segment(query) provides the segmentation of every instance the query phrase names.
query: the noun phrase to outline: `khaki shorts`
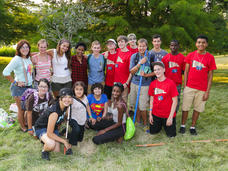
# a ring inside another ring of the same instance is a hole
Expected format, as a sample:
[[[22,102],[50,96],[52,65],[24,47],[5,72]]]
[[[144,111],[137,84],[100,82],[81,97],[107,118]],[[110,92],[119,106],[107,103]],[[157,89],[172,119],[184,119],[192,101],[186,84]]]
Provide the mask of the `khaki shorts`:
[[[205,91],[201,91],[193,88],[187,87],[185,87],[183,93],[183,101],[182,110],[185,111],[189,111],[191,107],[192,103],[194,107],[194,110],[198,112],[203,112],[205,108],[205,105],[206,101],[203,101],[203,97],[205,93]]]
[[[146,111],[149,106],[149,96],[148,94],[149,86],[141,86],[141,92],[140,90],[139,100],[138,107],[140,111]],[[137,97],[138,89],[139,86],[133,83],[131,83],[131,91],[129,96],[130,100],[129,101],[130,107],[134,107],[135,106]]]

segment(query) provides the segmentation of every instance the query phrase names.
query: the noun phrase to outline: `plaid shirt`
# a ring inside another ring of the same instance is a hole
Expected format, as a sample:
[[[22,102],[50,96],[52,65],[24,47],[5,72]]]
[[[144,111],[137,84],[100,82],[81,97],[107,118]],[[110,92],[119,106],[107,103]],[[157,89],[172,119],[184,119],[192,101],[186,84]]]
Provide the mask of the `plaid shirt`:
[[[79,62],[76,56],[77,55],[73,56],[72,57],[72,75],[71,73],[72,81],[72,85],[77,81],[83,81],[87,87],[88,84],[88,80],[87,69],[87,58],[86,60],[83,56],[82,59],[82,63]]]

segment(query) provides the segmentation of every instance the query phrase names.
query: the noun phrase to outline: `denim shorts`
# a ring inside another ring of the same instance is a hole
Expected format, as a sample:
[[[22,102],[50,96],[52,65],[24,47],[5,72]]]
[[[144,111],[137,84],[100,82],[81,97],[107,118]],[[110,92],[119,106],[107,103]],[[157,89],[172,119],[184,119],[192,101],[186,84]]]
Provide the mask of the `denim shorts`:
[[[10,87],[11,92],[11,96],[14,96],[12,97],[17,96],[22,96],[22,94],[27,90],[25,89],[32,88],[32,86],[20,87],[16,85],[14,84],[16,83],[12,83]]]
[[[39,129],[35,129],[35,133],[38,138],[40,139],[43,134],[47,133],[47,128],[43,128]],[[54,133],[58,136],[60,136],[58,130],[54,130]]]

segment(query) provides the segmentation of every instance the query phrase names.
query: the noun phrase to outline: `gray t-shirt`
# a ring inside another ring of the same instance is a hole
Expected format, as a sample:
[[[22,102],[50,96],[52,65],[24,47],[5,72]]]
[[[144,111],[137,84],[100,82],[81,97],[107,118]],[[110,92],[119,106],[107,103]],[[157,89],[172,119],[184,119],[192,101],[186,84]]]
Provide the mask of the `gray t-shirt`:
[[[76,120],[78,124],[82,126],[85,125],[86,119],[87,119],[86,112],[87,112],[85,106],[79,102],[77,100],[73,99],[72,109],[72,113],[71,118],[72,119]],[[88,100],[86,96],[84,95],[83,99],[81,100],[87,107],[88,103]]]
[[[169,53],[164,50],[162,48],[160,52],[155,52],[154,50],[150,50],[150,53],[155,55],[155,57],[154,62],[161,61],[163,57],[167,54]]]

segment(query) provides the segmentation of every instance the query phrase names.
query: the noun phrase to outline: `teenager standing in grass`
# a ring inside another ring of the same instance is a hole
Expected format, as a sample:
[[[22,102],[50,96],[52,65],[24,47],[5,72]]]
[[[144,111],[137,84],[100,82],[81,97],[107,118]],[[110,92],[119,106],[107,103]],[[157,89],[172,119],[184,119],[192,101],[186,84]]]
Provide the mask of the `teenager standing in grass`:
[[[128,99],[129,86],[131,79],[132,75],[130,73],[129,68],[130,64],[130,60],[132,53],[132,52],[128,50],[126,46],[127,46],[128,38],[125,36],[122,35],[117,38],[118,46],[119,46],[118,55],[115,66],[115,75],[114,82],[119,82],[123,84],[124,86],[124,92],[122,93],[123,97],[123,98],[127,103]]]
[[[57,97],[60,90],[61,89],[65,87],[70,88],[72,87],[71,70],[71,45],[69,41],[64,39],[63,39],[59,41],[57,46],[56,49],[52,49],[48,50],[48,55],[49,53],[52,57],[52,63],[53,71],[51,87],[53,92],[54,96]]]
[[[133,54],[138,52],[138,47],[136,43],[137,41],[136,35],[133,33],[131,33],[127,35],[129,45],[127,47],[132,53]]]
[[[134,54],[131,56],[130,67],[130,71],[133,76],[132,79],[131,84],[130,101],[130,109],[132,110],[135,105],[137,97],[139,85],[140,83],[140,77],[142,77],[141,88],[140,94],[139,97],[139,102],[137,112],[137,123],[141,123],[141,117],[143,121],[143,125],[146,126],[147,124],[147,109],[149,106],[149,98],[148,94],[149,86],[152,80],[152,77],[146,77],[147,75],[148,74],[152,72],[151,68],[152,64],[153,61],[154,63],[154,55],[152,55],[147,51],[148,43],[146,39],[139,39],[138,42],[138,48],[139,52]],[[142,71],[144,72],[144,76],[140,76]]]
[[[183,134],[185,133],[185,126],[187,119],[188,115],[188,111],[190,110],[192,104],[194,104],[194,108],[192,118],[192,124],[189,131],[193,135],[197,135],[197,133],[195,127],[197,121],[200,113],[204,111],[205,107],[205,104],[209,97],[210,90],[213,78],[213,70],[216,70],[216,66],[214,56],[207,52],[206,49],[208,45],[208,39],[205,35],[201,35],[196,38],[196,46],[197,50],[193,52],[189,53],[185,59],[186,64],[185,68],[184,77],[184,89],[183,96],[182,117],[181,126],[179,132]]]
[[[11,94],[14,98],[15,99],[18,110],[18,120],[20,124],[20,129],[24,132],[28,131],[27,130],[24,120],[24,113],[21,108],[21,97],[25,90],[32,87],[32,81],[33,83],[32,74],[32,69],[33,71],[32,63],[30,59],[30,51],[31,47],[27,40],[22,40],[17,43],[16,51],[16,55],[15,56],[5,68],[3,71],[3,75],[12,83],[10,88],[11,92]],[[10,75],[13,70],[14,74],[14,78]]]
[[[87,60],[84,55],[84,51],[85,52],[87,48],[85,43],[81,42],[78,42],[75,47],[76,53],[76,55],[72,56],[72,64],[71,62],[72,72],[71,76],[72,80],[72,84],[73,86],[75,82],[80,81],[84,82],[85,86],[86,84],[86,89],[88,85],[88,81],[87,68],[88,68],[87,64]]]
[[[163,127],[168,137],[175,137],[176,135],[176,112],[175,112],[177,104],[177,100],[178,92],[175,83],[170,79],[165,77],[164,72],[165,74],[165,67],[163,63],[161,62],[156,62],[153,64],[154,68],[154,72],[157,78],[157,79],[152,82],[151,82],[148,93],[150,97],[150,111],[149,115],[150,127],[149,133],[154,134],[159,133]]]
[[[93,128],[99,131],[95,137],[93,137],[93,142],[98,145],[101,144],[117,140],[119,142],[121,142],[125,133],[126,127],[126,112],[127,106],[126,102],[122,99],[122,94],[124,90],[124,86],[120,83],[115,83],[112,90],[112,98],[108,105],[108,112],[113,114],[111,115],[113,115],[112,119],[107,119],[105,118],[99,122],[98,123],[97,121]]]
[[[42,113],[43,112],[44,112],[53,101],[53,99],[52,95],[49,91],[50,86],[48,80],[44,78],[41,78],[38,82],[37,88],[38,90],[31,94],[25,102],[25,107],[27,118],[28,129],[28,133],[31,135],[34,135],[34,131],[32,128],[34,125],[36,121]]]
[[[101,45],[100,45],[99,41],[95,40],[97,41],[93,41],[91,46],[92,52],[92,54],[88,55],[88,88],[88,92],[89,94],[91,90],[91,86],[96,83],[101,83],[104,87],[104,78],[105,62],[106,64],[104,56],[101,54],[100,53],[101,49]]]
[[[63,143],[66,148],[66,149],[70,149],[71,147],[67,140],[60,137],[59,138],[58,126],[62,123],[69,113],[67,113],[68,109],[68,108],[72,102],[72,94],[73,96],[71,89],[67,88],[62,88],[59,93],[59,97],[54,104],[49,107],[38,119],[35,123],[35,127],[36,135],[44,144],[42,152],[42,158],[46,160],[50,160],[49,156],[49,152],[52,151],[56,152],[60,152],[60,143]]]
[[[153,34],[152,41],[153,47],[150,51],[150,53],[155,55],[155,61],[161,61],[163,57],[167,54],[169,53],[165,51],[166,50],[161,49],[161,42],[162,44],[161,36],[157,34],[155,34],[154,36]]]
[[[111,98],[112,88],[114,84],[115,69],[115,65],[118,53],[117,54],[116,47],[116,41],[113,39],[109,39],[107,42],[107,47],[108,51],[104,53],[107,55],[106,69],[105,81],[104,92],[107,96],[110,101]]]
[[[179,109],[180,99],[181,90],[182,80],[182,73],[184,70],[185,64],[184,59],[185,61],[185,56],[178,52],[179,46],[179,44],[177,40],[172,40],[170,43],[170,47],[171,53],[170,53],[166,55],[162,58],[162,62],[164,63],[166,71],[165,74],[166,77],[169,78],[175,82],[177,87],[178,93],[178,102],[176,110],[177,113]]]
[[[34,88],[36,88],[38,87],[38,83],[40,79],[45,78],[49,81],[50,81],[52,72],[52,58],[47,52],[48,44],[46,40],[44,39],[42,39],[38,41],[38,45],[39,53],[33,56],[32,57],[32,62],[35,68],[35,73]]]

